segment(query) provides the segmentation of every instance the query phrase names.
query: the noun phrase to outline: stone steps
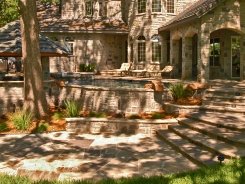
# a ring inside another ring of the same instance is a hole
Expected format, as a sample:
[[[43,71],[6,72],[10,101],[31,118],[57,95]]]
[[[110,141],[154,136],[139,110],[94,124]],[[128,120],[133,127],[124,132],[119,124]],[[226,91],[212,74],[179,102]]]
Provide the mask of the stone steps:
[[[194,163],[201,166],[206,166],[208,165],[217,163],[217,159],[215,154],[213,154],[210,152],[205,150],[201,147],[192,143],[178,135],[168,130],[159,130],[158,129],[157,134],[159,137],[160,138],[166,142],[176,150],[182,154]]]
[[[184,126],[179,125],[175,126],[170,126],[169,129],[170,130],[183,138],[197,145],[206,149],[216,155],[222,154],[226,156],[224,157],[231,158],[238,158],[245,157],[245,148],[241,147],[237,147],[227,143],[223,141],[218,140],[210,137],[197,131],[192,130]]]
[[[239,116],[231,115],[230,114],[228,118],[226,117],[228,116],[222,113],[210,113],[212,112],[207,113],[203,113],[197,112],[199,113],[194,113],[187,115],[187,117],[194,120],[199,121],[212,125],[219,127],[226,128],[232,130],[241,131],[245,131],[245,117],[243,116]]]
[[[179,124],[187,127],[190,129],[197,131],[201,133],[209,136],[218,140],[220,140],[237,146],[241,146],[245,147],[245,132],[238,131],[232,130],[225,128],[218,127],[208,124],[202,122],[189,119],[181,119],[179,122]]]
[[[245,103],[234,102],[230,102],[218,101],[219,100],[221,99],[219,99],[217,100],[211,101],[212,100],[207,101],[207,100],[202,102],[202,105],[205,106],[220,106],[228,108],[235,108],[240,109],[238,108],[242,109],[240,108],[245,108]]]
[[[201,111],[208,112],[217,112],[222,113],[220,112],[230,114],[234,113],[238,115],[244,115],[245,113],[245,108],[237,108],[227,107],[214,105],[202,105],[200,108]],[[203,103],[205,104],[205,102]]]

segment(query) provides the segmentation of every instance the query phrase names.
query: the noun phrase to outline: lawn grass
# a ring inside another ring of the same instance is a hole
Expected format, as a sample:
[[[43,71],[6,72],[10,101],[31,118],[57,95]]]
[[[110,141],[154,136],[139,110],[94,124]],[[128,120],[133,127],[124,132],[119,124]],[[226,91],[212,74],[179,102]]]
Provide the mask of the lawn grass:
[[[234,160],[224,165],[219,165],[213,166],[206,168],[202,168],[198,170],[184,173],[168,175],[163,176],[143,177],[124,178],[116,180],[108,179],[95,182],[91,181],[66,181],[62,182],[54,181],[38,181],[34,182],[26,178],[15,177],[3,175],[0,175],[0,184],[28,184],[32,183],[41,184],[94,184],[92,183],[99,184],[157,184],[241,184],[245,183],[245,159],[240,159],[238,160]]]

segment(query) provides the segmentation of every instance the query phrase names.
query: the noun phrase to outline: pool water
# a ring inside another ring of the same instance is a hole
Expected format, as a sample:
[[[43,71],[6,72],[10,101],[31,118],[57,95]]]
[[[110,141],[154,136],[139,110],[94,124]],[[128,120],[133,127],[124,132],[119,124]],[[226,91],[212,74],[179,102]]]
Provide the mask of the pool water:
[[[81,86],[85,85],[89,85],[101,87],[114,88],[144,88],[144,85],[147,83],[149,83],[149,81],[143,81],[125,80],[120,80],[102,79],[97,79],[91,80],[93,79],[88,80],[84,80],[78,79],[79,80],[72,79],[74,80],[69,80],[68,83],[69,84],[81,85]]]

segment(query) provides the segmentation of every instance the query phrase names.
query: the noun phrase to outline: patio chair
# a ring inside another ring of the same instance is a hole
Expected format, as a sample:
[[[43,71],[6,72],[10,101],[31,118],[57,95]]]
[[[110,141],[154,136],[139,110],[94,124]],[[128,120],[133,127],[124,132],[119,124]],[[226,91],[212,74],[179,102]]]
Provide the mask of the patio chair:
[[[174,70],[174,66],[170,65],[166,65],[160,72],[162,77],[167,74],[169,77],[170,78],[172,78],[173,70]]]
[[[132,65],[132,63],[122,63],[120,68],[118,69],[105,70],[101,71],[101,74],[118,74],[116,75],[120,74],[120,76],[123,76],[123,74],[126,75],[128,75]]]
[[[141,77],[145,77],[146,75],[147,70],[143,65],[139,64],[135,65],[135,67],[137,69],[131,70],[130,71],[130,75],[132,76]]]

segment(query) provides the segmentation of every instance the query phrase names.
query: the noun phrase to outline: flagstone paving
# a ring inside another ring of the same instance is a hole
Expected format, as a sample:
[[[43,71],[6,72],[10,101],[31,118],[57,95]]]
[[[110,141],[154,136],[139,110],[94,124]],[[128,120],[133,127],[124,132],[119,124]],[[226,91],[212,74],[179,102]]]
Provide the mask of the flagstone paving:
[[[138,134],[129,136],[115,136],[93,135],[88,134],[78,135],[65,132],[56,132],[58,133],[22,135],[0,135],[0,148],[1,152],[0,161],[0,172],[16,175],[28,176],[34,179],[57,179],[61,180],[80,179],[98,179],[111,177],[115,178],[137,176],[142,175],[146,176],[182,172],[188,170],[197,168],[198,167],[175,151],[169,146],[155,137],[146,137],[142,134]]]

